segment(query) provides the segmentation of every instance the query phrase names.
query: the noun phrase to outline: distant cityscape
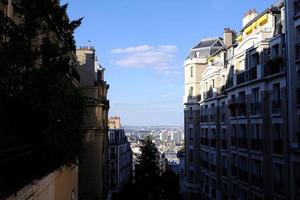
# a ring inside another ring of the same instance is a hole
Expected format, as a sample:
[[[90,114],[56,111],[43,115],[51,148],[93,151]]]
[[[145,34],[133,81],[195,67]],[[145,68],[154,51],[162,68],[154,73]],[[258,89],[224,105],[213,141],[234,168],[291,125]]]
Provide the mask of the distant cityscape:
[[[144,139],[148,136],[150,136],[157,147],[159,151],[161,158],[165,158],[169,167],[173,167],[176,172],[178,169],[179,163],[179,159],[176,153],[184,148],[184,131],[183,127],[171,126],[124,126],[123,128],[130,143],[133,154],[133,162],[135,162],[136,157],[140,152],[140,147],[143,139]]]

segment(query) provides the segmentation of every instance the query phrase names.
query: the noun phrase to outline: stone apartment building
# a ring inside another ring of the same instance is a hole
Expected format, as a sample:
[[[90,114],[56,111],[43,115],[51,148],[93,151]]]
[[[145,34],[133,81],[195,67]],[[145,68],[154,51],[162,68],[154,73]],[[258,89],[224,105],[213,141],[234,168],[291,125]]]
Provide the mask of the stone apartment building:
[[[124,185],[125,184],[129,181],[132,176],[132,170],[133,166],[132,159],[132,151],[130,145],[123,129],[110,129],[108,133],[109,141],[109,180],[109,185],[110,195],[111,193],[120,191]]]
[[[288,140],[290,148],[289,150],[290,158],[289,166],[290,170],[290,177],[289,181],[291,186],[290,189],[291,199],[300,199],[300,64],[300,42],[300,1],[298,0],[290,1],[292,0],[286,0],[285,3],[285,21],[287,25],[286,28],[286,47],[288,57],[287,62],[287,93],[289,98],[287,103],[288,107],[288,125],[289,127],[288,132],[289,136]]]
[[[120,117],[114,116],[116,117],[111,117],[108,119],[108,123],[109,129],[120,129],[121,127]]]
[[[0,180],[0,199],[17,200],[29,199],[40,200],[51,200],[55,199],[60,200],[69,199],[74,200],[78,200],[78,167],[75,165],[63,165],[54,169],[45,167],[42,162],[41,153],[39,147],[31,141],[25,141],[20,135],[27,131],[22,125],[17,117],[11,119],[9,113],[14,113],[14,112],[9,105],[2,104],[2,97],[0,94]],[[20,13],[16,7],[14,0],[0,1],[0,14],[12,20],[17,26],[24,15],[20,14]],[[52,29],[47,32],[48,39],[57,41],[60,45],[64,46],[63,42],[64,38],[53,29]],[[77,87],[79,87],[78,77],[74,77],[72,73],[66,73],[64,77]],[[46,36],[41,34],[38,38],[34,38],[31,48],[39,48],[42,44],[42,39]],[[78,64],[76,58],[75,51],[69,51],[70,60],[75,66]],[[0,43],[9,39],[5,34],[0,36]],[[10,129],[9,126],[20,126],[20,129]],[[49,22],[44,22],[45,24],[50,23],[54,23],[50,19]],[[40,67],[38,61],[34,67]],[[64,15],[68,17],[66,12]],[[1,26],[4,24],[2,20]],[[3,78],[3,74],[1,74],[1,78]],[[70,71],[72,70],[70,66]]]
[[[85,47],[81,47],[75,51],[80,65],[77,70],[80,75],[80,82],[83,93],[86,99],[86,114],[84,117],[84,124],[83,128],[84,132],[84,150],[79,159],[79,199],[105,199],[107,195],[108,189],[108,145],[109,143],[107,134],[108,132],[108,118],[109,102],[107,99],[107,94],[109,86],[104,79],[104,73],[105,69],[98,64],[94,47],[89,46]]]
[[[186,151],[185,180],[185,194],[187,199],[296,199],[297,181],[299,177],[297,170],[298,165],[299,137],[291,143],[290,136],[298,132],[291,130],[289,123],[299,124],[295,115],[289,120],[292,111],[296,116],[296,102],[293,108],[288,108],[290,99],[296,98],[296,88],[289,92],[289,60],[292,56],[286,57],[286,50],[290,45],[286,42],[285,9],[283,2],[279,2],[259,14],[254,9],[247,12],[243,19],[243,26],[239,35],[226,27],[223,38],[207,39],[203,40],[192,49],[190,55],[185,62],[185,147]],[[296,76],[294,71],[293,78],[297,80]],[[288,177],[293,177],[291,181]]]

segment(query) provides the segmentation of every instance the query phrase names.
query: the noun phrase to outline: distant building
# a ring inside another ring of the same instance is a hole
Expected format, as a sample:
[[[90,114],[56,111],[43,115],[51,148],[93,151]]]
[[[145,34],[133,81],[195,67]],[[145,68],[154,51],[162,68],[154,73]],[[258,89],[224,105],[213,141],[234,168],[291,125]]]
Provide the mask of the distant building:
[[[172,132],[171,133],[171,141],[172,141],[177,145],[181,143],[182,134],[180,132],[174,131]]]
[[[130,147],[130,143],[128,141],[126,136],[125,135],[125,131],[122,129],[111,129],[108,134],[109,140],[109,183],[108,181],[110,193],[121,191],[120,190],[124,184],[128,182],[132,175],[132,166],[133,168],[132,159],[132,151]]]
[[[121,127],[120,117],[111,117],[108,119],[108,123],[109,129],[120,129]]]
[[[85,147],[83,152],[79,159],[79,199],[106,199],[108,188],[108,138],[107,134],[108,130],[108,118],[109,102],[107,99],[107,94],[109,86],[104,79],[104,70],[97,62],[95,51],[93,47],[89,46],[87,47],[81,47],[75,51],[80,65],[78,69],[82,91],[86,98],[86,114],[84,117],[84,124],[83,128],[84,132],[84,143]]]
[[[170,134],[168,132],[164,131],[160,133],[160,140],[163,142],[168,142],[170,139]]]

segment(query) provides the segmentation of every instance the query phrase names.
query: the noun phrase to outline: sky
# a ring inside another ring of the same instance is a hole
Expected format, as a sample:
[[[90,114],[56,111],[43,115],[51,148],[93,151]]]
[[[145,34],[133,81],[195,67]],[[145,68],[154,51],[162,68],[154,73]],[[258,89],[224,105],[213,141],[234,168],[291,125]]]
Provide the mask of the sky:
[[[229,27],[239,32],[242,25],[242,19],[246,11],[254,8],[259,12],[263,11],[276,1],[274,0],[84,0],[62,0],[61,3],[69,3],[68,12],[69,16],[72,20],[84,17],[82,24],[75,32],[76,46],[86,46],[89,40],[95,48],[99,62],[105,69],[105,79],[110,86],[108,96],[110,103],[109,116],[120,116],[122,125],[151,126],[183,126],[184,122],[183,110],[184,78],[183,63],[191,48],[203,38],[222,37],[224,28]]]

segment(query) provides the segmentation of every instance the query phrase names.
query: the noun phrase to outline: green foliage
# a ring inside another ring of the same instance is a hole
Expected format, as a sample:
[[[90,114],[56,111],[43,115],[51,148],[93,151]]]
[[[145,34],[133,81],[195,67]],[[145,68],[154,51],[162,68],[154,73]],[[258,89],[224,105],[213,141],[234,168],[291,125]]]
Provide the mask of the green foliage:
[[[82,135],[81,126],[83,123],[84,99],[80,89],[65,75],[75,71],[74,66],[70,65],[71,55],[71,51],[75,49],[75,43],[73,35],[74,31],[80,24],[82,19],[71,21],[66,16],[66,6],[60,7],[57,1],[45,0],[46,1],[34,0],[20,0],[15,2],[15,9],[21,17],[18,24],[6,17],[0,11],[0,33],[1,37],[0,50],[0,100],[5,103],[3,107],[8,106],[13,113],[24,118],[13,118],[9,112],[6,112],[3,119],[5,123],[17,124],[21,126],[14,129],[8,128],[4,130],[6,135],[12,139],[12,136],[23,143],[31,143],[35,144],[39,147],[45,158],[44,166],[57,167],[63,164],[76,163],[76,160],[82,147]]]
[[[143,146],[141,148],[141,154],[138,159],[138,163],[136,166],[135,173],[134,182],[130,182],[124,186],[123,190],[119,193],[113,195],[112,199],[115,200],[123,199],[142,200],[177,200],[181,199],[179,192],[179,179],[177,175],[171,171],[168,171],[160,175],[159,164],[159,154],[157,149],[151,138],[147,137],[143,142]]]

